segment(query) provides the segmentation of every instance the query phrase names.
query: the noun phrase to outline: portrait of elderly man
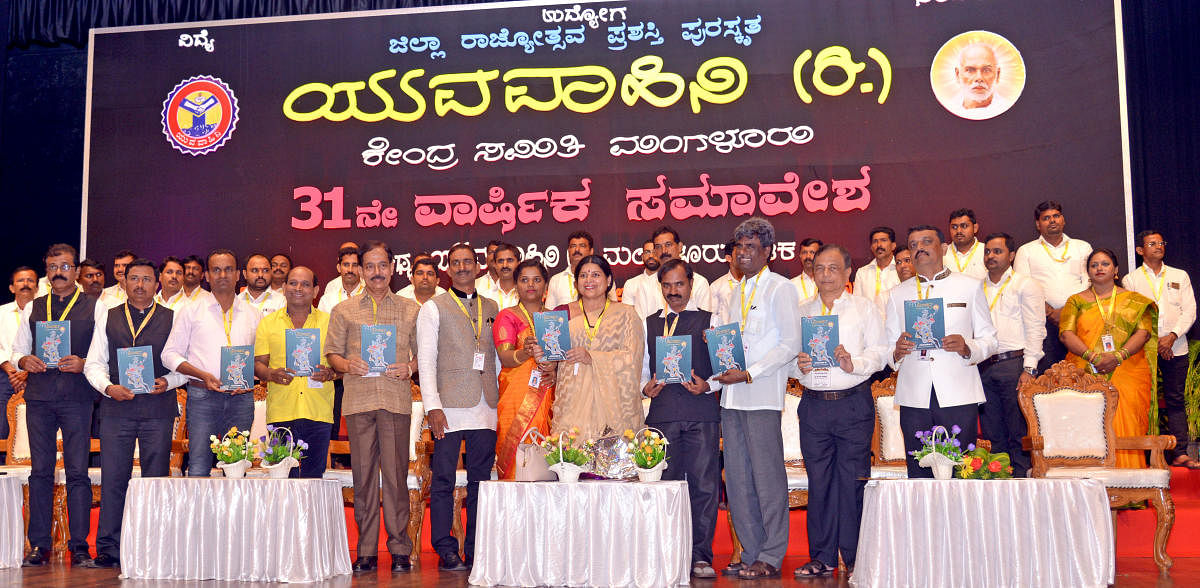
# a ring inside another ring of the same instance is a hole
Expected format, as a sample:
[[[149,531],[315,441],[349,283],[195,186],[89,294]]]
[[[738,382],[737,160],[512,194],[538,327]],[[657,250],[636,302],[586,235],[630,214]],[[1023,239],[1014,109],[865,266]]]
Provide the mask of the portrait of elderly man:
[[[1019,97],[1024,87],[1026,74],[1023,61],[1019,51],[1004,37],[984,31],[971,31],[956,36],[948,41],[935,56],[930,74],[934,92],[942,106],[956,116],[972,120],[990,119],[1007,111]]]

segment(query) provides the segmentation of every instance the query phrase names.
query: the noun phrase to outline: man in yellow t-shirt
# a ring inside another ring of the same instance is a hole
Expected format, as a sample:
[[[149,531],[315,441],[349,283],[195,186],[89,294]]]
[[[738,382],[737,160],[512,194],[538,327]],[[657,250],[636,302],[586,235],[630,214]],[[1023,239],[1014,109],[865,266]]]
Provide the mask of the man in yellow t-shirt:
[[[330,315],[312,307],[316,291],[316,276],[312,270],[301,265],[289,270],[283,289],[286,300],[285,307],[265,316],[259,324],[255,341],[255,376],[268,384],[266,421],[274,428],[286,427],[302,450],[300,468],[291,472],[291,477],[320,478],[325,471],[331,429],[333,424],[333,385],[334,373],[327,365],[323,351]],[[294,329],[317,329],[317,339],[305,339],[311,332],[299,331],[293,332],[293,346],[289,350],[287,332]],[[305,376],[306,368],[311,368],[311,376]],[[289,364],[289,354],[294,356]]]

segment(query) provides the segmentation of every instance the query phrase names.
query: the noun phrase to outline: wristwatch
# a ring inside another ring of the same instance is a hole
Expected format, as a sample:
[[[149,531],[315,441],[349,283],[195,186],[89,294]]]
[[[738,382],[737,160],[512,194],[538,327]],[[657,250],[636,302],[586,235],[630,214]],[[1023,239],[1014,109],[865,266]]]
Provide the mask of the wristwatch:
[[[1032,376],[1036,376],[1037,375],[1036,370],[1035,368],[1027,368],[1029,367],[1025,368],[1024,369],[1025,372]]]

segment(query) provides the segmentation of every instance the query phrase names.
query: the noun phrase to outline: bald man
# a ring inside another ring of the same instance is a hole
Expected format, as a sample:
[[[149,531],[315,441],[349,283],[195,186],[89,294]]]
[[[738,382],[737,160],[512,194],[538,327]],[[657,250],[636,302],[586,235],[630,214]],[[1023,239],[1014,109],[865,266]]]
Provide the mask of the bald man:
[[[1009,108],[1011,103],[995,92],[1001,81],[1001,72],[994,49],[987,44],[977,43],[968,46],[959,54],[959,62],[955,69],[955,76],[961,91],[949,106],[952,112],[961,117],[976,120],[990,118],[1003,112]]]

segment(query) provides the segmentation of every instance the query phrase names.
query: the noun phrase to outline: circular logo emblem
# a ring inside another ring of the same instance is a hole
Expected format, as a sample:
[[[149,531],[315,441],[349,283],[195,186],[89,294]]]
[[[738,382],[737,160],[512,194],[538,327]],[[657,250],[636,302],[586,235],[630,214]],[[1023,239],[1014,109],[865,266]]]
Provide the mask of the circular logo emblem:
[[[162,119],[163,133],[174,148],[183,153],[197,156],[212,152],[224,145],[236,128],[238,109],[237,101],[232,91],[221,79],[210,76],[195,76],[178,83],[163,103]]]

